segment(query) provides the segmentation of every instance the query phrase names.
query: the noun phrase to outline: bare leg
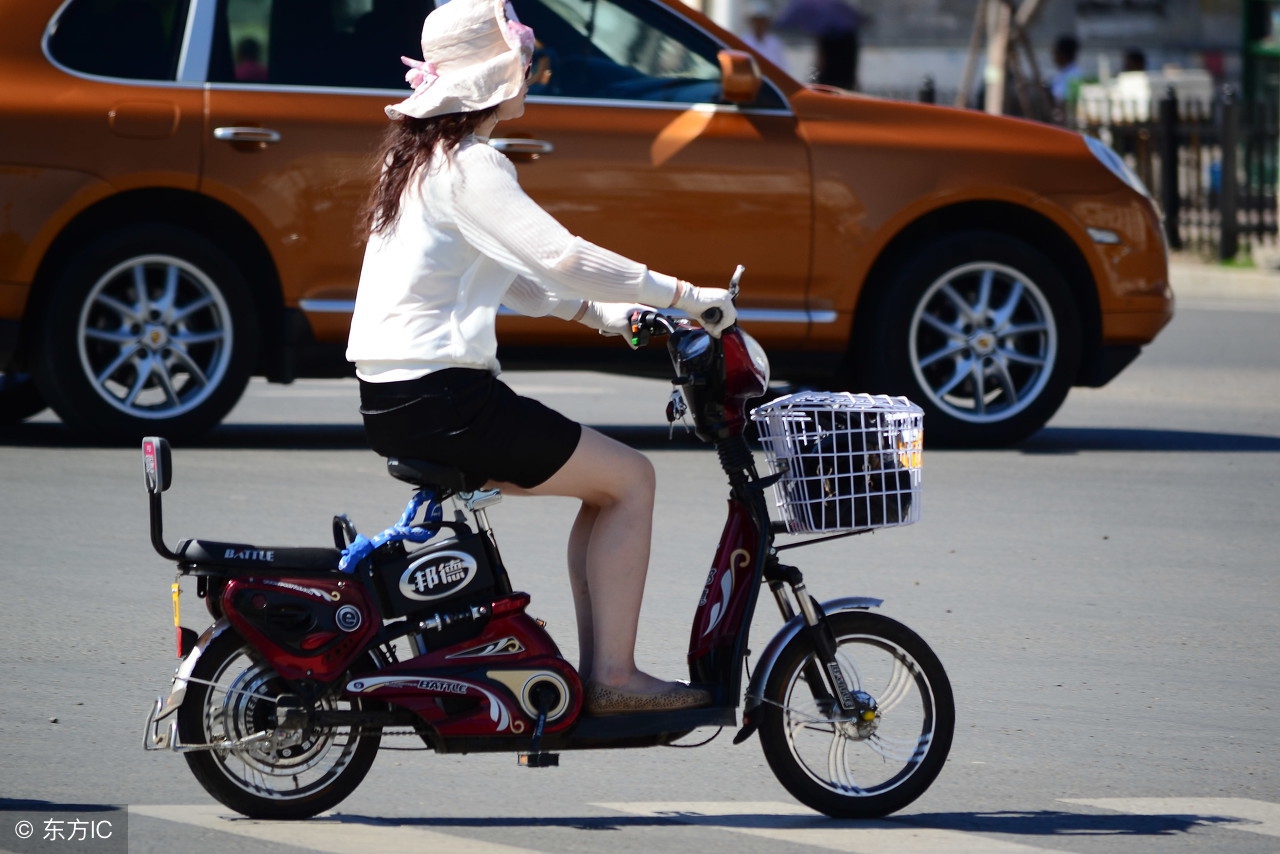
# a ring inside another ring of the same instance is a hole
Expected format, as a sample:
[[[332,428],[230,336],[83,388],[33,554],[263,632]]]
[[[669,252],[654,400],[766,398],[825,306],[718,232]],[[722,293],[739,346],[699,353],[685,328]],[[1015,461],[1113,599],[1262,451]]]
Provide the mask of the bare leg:
[[[496,484],[510,494],[569,496],[584,501],[569,538],[569,566],[574,599],[577,612],[583,676],[605,685],[643,694],[666,690],[672,685],[638,670],[633,657],[649,556],[656,483],[652,465],[643,454],[584,426],[580,443],[568,462],[546,482],[528,490],[508,484]]]
[[[592,531],[598,515],[598,508],[583,502],[572,527],[568,547],[568,562],[571,588],[577,621],[579,657],[578,671],[585,676],[592,673],[594,647],[594,632],[592,608],[590,598],[590,587],[587,572],[587,553]]]

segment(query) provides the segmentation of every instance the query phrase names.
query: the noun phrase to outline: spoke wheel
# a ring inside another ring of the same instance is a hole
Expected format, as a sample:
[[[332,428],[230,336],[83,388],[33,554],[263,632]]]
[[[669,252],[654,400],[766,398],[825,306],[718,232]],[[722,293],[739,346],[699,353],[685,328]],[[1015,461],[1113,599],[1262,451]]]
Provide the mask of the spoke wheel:
[[[922,639],[903,625],[881,615],[861,612],[842,612],[827,617],[837,644],[837,659],[843,679],[852,692],[862,692],[872,710],[861,714],[841,713],[823,685],[809,682],[819,676],[814,657],[804,636],[795,637],[781,653],[764,689],[760,737],[764,753],[777,778],[794,797],[815,810],[840,818],[879,818],[900,810],[924,793],[939,773],[949,751],[956,719],[952,691],[942,665]]]
[[[217,424],[240,397],[254,362],[258,332],[252,300],[240,270],[217,247],[195,234],[167,226],[140,226],[114,234],[86,248],[63,270],[54,284],[54,295],[44,312],[45,337],[36,365],[37,381],[49,402],[68,426],[97,438],[134,439],[145,433],[162,433],[172,438],[195,435]]]
[[[312,727],[285,733],[283,740],[187,753],[186,758],[199,783],[214,797],[232,810],[257,818],[294,819],[311,817],[338,804],[358,786],[372,765],[380,743],[380,735],[346,728]],[[290,692],[288,686],[240,637],[229,631],[215,640],[201,656],[179,712],[179,733],[184,744],[240,745],[257,734],[277,732],[277,697]],[[351,701],[330,696],[320,700],[315,709],[348,710],[360,708]]]
[[[1016,269],[992,262],[977,262],[953,268],[933,282],[918,303],[909,328],[910,361],[916,379],[932,403],[958,418],[975,423],[997,423],[1021,412],[1042,393],[1052,373],[1059,350],[1052,310],[1042,291]]]
[[[990,232],[966,232],[939,239],[914,256],[866,306],[872,322],[861,327],[859,365],[876,392],[904,394],[924,408],[929,439],[959,445],[1005,445],[1017,442],[1044,425],[1060,406],[1076,377],[1081,343],[1077,307],[1061,275],[1045,255],[1014,238]]]
[[[82,371],[94,379],[94,388],[103,400],[126,415],[176,417],[203,405],[227,374],[236,330],[229,307],[216,285],[202,270],[173,255],[147,255],[128,259],[105,273],[93,286],[80,311],[76,334]]]

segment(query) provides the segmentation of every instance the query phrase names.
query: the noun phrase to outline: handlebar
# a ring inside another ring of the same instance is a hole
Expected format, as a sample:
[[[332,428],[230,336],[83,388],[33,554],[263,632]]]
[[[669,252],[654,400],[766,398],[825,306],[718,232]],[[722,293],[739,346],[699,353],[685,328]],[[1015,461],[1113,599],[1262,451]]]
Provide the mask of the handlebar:
[[[630,319],[630,343],[632,348],[645,347],[654,334],[672,334],[683,325],[687,325],[688,321],[681,318],[673,318],[654,310],[633,310]]]
[[[637,310],[632,312],[630,320],[631,331],[630,342],[633,348],[645,346],[653,334],[673,334],[677,329],[688,325],[688,321],[667,316],[653,310],[641,311]],[[745,265],[737,265],[731,277],[728,289],[731,300],[736,303],[740,288],[740,282],[745,270]],[[711,307],[701,314],[700,319],[703,325],[716,325],[723,319],[723,311],[717,307]]]

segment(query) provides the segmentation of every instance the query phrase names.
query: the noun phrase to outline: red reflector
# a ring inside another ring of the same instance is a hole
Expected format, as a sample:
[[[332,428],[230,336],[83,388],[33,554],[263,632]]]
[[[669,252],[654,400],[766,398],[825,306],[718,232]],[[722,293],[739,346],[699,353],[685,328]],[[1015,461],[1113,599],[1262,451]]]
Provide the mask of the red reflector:
[[[521,612],[527,607],[530,602],[530,596],[526,593],[516,593],[496,600],[492,604],[492,611],[494,616],[502,616],[508,614]]]
[[[301,648],[308,650],[315,650],[323,646],[339,636],[337,632],[321,632],[311,634],[303,638],[300,644]]]

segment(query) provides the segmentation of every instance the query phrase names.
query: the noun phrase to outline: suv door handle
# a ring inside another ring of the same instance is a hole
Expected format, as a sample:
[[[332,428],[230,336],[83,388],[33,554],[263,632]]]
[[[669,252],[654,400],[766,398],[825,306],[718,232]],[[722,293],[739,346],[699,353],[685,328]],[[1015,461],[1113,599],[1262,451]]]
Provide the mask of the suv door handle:
[[[215,140],[226,142],[255,144],[260,146],[270,143],[275,143],[281,141],[281,133],[268,128],[245,126],[236,126],[234,127],[219,127],[214,129],[213,134]]]
[[[521,156],[533,159],[544,154],[550,154],[555,150],[552,143],[536,139],[522,138],[499,138],[490,140],[489,144],[497,150],[509,156]]]

